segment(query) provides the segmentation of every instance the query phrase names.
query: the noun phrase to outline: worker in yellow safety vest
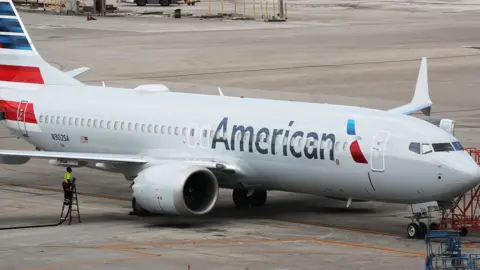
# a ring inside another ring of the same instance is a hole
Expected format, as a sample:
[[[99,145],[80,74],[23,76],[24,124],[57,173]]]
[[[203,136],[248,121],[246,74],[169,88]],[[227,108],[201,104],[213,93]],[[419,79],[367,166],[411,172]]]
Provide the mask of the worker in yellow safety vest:
[[[69,204],[70,202],[70,197],[72,182],[73,178],[71,172],[72,174],[72,169],[69,167],[67,167],[66,170],[67,171],[64,175],[64,179],[62,183],[62,185],[64,192],[64,204]]]

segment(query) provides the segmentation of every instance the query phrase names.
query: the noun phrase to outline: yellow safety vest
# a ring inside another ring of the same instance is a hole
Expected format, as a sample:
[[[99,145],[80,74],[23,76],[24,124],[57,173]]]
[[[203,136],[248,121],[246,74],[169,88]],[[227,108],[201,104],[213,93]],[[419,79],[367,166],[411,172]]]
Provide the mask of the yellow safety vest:
[[[69,183],[71,183],[71,173],[67,172],[66,172],[64,176],[64,182]]]

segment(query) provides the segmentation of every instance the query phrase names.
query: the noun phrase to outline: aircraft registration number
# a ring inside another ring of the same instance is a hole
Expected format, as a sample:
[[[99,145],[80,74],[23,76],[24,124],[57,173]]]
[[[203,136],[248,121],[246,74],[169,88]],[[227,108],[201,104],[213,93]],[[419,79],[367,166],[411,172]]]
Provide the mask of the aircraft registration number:
[[[52,136],[52,140],[59,141],[69,141],[69,139],[68,135],[64,134],[62,134],[52,133],[51,136]]]

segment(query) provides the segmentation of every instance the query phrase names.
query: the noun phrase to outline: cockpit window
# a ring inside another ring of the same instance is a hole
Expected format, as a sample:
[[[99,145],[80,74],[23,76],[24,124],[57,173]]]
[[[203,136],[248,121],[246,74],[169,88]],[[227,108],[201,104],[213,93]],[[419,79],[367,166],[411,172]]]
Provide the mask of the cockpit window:
[[[453,142],[452,144],[454,148],[456,151],[460,151],[464,150],[463,146],[459,143],[461,142],[455,141],[457,142]]]
[[[413,143],[410,143],[409,150],[418,154],[422,153],[420,151],[420,143],[415,142],[411,142]]]
[[[454,150],[453,146],[449,143],[433,143],[432,145],[435,152],[445,152],[454,151]]]
[[[433,152],[432,146],[429,144],[424,144],[426,143],[422,144],[422,154],[427,154]]]

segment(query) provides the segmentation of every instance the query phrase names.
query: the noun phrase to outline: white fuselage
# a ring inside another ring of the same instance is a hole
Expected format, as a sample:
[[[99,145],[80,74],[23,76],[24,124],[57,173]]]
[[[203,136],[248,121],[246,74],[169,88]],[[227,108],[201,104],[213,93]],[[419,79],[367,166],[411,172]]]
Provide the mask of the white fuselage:
[[[37,123],[23,123],[27,117],[13,119],[7,116],[6,126],[17,135],[27,134],[26,140],[40,149],[47,151],[147,155],[151,157],[211,157],[237,164],[243,171],[243,177],[237,180],[245,185],[258,186],[271,190],[278,190],[336,197],[403,203],[412,203],[436,200],[448,200],[477,185],[479,180],[478,166],[465,151],[417,153],[409,149],[412,142],[428,144],[456,142],[455,138],[434,125],[412,117],[371,109],[333,105],[192,94],[83,86],[79,89],[53,86],[44,86],[36,90],[0,90],[1,100],[33,103],[33,109],[26,114],[33,113]],[[354,121],[354,133],[346,131],[349,118]],[[241,125],[246,131],[242,140]],[[232,188],[227,184],[219,183],[221,187]],[[25,107],[25,103],[10,103]],[[366,162],[362,162],[361,152]],[[13,113],[18,114],[17,107]]]

